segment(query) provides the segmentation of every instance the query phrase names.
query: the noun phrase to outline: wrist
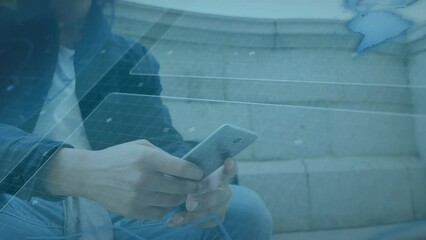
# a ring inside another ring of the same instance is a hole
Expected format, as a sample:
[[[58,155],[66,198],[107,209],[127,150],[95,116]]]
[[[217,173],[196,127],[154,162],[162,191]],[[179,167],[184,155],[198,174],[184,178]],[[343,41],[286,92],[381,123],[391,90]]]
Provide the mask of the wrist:
[[[46,165],[43,174],[44,178],[44,187],[51,195],[66,196],[78,196],[85,197],[89,192],[87,184],[87,180],[89,176],[88,172],[90,168],[90,162],[92,151],[83,150],[67,148],[62,148],[55,153]]]

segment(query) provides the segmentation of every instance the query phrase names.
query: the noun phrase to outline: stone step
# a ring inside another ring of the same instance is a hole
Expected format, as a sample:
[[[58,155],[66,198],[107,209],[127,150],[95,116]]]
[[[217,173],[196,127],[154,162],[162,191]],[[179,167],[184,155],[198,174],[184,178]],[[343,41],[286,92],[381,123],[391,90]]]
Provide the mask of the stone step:
[[[233,102],[172,98],[163,97],[163,101],[169,108],[175,128],[183,135],[185,140],[196,141],[201,141],[222,124],[229,123],[253,130],[259,134],[259,138],[255,144],[238,157],[244,160],[264,161],[269,160],[288,160],[308,158],[316,158],[328,156],[344,157],[351,156],[410,156],[417,154],[417,149],[414,141],[413,118],[409,116],[403,116],[384,114],[357,112],[339,111],[317,108],[302,108],[296,107],[237,103]],[[426,119],[422,118],[418,120],[424,122]]]
[[[274,221],[274,232],[277,233],[365,227],[403,222],[426,218],[426,171],[426,164],[412,157],[366,157],[364,158],[331,158],[288,161],[256,162],[239,162],[239,170],[240,184],[256,191],[263,199],[271,211]]]
[[[164,87],[163,95],[175,97],[194,98],[246,102],[278,104],[298,106],[317,107],[352,110],[375,111],[403,113],[410,113],[411,107],[410,88],[406,87],[377,86],[371,86],[359,84],[350,85],[334,82],[326,83],[305,81],[300,78],[286,80],[264,79],[257,78],[249,79],[238,79],[227,77],[211,78],[207,77],[187,76],[183,75],[179,76],[161,75],[163,87]],[[418,90],[420,94],[426,94],[426,89]],[[331,78],[323,75],[322,79],[329,79]]]
[[[354,228],[331,230],[325,231],[303,232],[291,233],[275,234],[272,238],[272,240],[305,240],[309,239],[328,240],[422,240],[426,239],[426,221],[418,221],[389,225],[376,226],[363,228]]]

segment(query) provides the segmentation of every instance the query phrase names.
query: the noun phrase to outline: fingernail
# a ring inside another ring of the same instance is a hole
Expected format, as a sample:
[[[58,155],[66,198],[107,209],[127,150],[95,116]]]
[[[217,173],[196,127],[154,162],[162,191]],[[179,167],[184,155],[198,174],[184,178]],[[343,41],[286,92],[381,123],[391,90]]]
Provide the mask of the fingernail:
[[[169,225],[174,226],[178,225],[184,222],[184,218],[180,216],[172,218],[168,221],[168,223]]]
[[[187,204],[187,209],[190,211],[194,211],[198,206],[198,202],[196,201],[189,201],[188,206]]]

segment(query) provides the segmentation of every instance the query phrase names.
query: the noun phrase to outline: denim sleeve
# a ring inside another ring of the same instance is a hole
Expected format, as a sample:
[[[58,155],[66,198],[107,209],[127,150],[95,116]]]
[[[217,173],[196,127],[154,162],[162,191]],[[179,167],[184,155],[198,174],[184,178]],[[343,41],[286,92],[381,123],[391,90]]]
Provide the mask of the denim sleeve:
[[[151,136],[155,136],[154,139],[150,139],[154,144],[154,145],[158,146],[167,152],[178,157],[182,157],[190,150],[184,143],[184,141],[180,133],[173,127],[171,116],[167,107],[163,103],[160,97],[152,97],[152,105],[155,115],[159,116],[159,121],[154,122],[157,126],[151,129],[156,129],[157,131],[150,134]],[[139,63],[140,66],[148,66],[148,72],[145,77],[149,77],[149,88],[152,92],[148,93],[151,95],[160,96],[162,91],[162,87],[159,74],[160,66],[156,59],[152,55],[148,54],[145,58],[142,59],[142,63]]]
[[[146,110],[150,112],[145,114],[155,116],[155,117],[141,124],[148,126],[140,135],[139,138],[145,139],[169,153],[178,157],[181,157],[190,150],[186,145],[181,135],[173,126],[171,117],[168,108],[163,103],[160,96],[162,91],[162,87],[159,73],[160,69],[160,65],[156,58],[141,44],[135,44],[131,49],[120,61],[120,66],[117,73],[111,75],[120,81],[120,92],[147,95],[153,96],[146,105],[149,106]],[[116,35],[116,41],[121,43],[118,45],[129,46],[128,40],[122,36]],[[136,72],[138,74],[129,74],[130,71]],[[142,83],[143,87],[137,87]]]
[[[34,176],[46,161],[61,147],[72,147],[62,143],[40,138],[34,135],[26,133],[18,128],[8,125],[0,124],[0,193],[5,193],[13,195],[17,194],[19,191],[19,196],[27,199],[32,196],[42,196],[46,195],[35,183]]]

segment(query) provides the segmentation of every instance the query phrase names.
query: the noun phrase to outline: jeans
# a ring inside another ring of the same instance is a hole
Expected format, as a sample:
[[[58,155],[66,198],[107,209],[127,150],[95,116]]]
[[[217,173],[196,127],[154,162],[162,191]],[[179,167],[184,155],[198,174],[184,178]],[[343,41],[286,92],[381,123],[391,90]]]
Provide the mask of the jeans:
[[[130,219],[111,213],[110,214],[114,227],[114,239],[121,240],[134,239],[145,240],[149,239],[194,240],[220,240],[224,239],[241,240],[265,240],[270,239],[272,232],[272,219],[270,213],[258,195],[254,192],[246,188],[238,186],[231,186],[232,194],[229,204],[229,208],[224,221],[216,227],[212,228],[199,228],[192,226],[181,228],[173,228],[167,226],[166,221],[174,213],[172,211],[161,219],[155,220],[136,220]],[[0,239],[14,240],[35,239],[70,239],[77,240],[79,236],[63,236],[64,231],[63,226],[64,220],[62,202],[51,202],[40,199],[28,203],[16,198],[4,194],[0,196],[0,206],[6,205],[0,212]]]

